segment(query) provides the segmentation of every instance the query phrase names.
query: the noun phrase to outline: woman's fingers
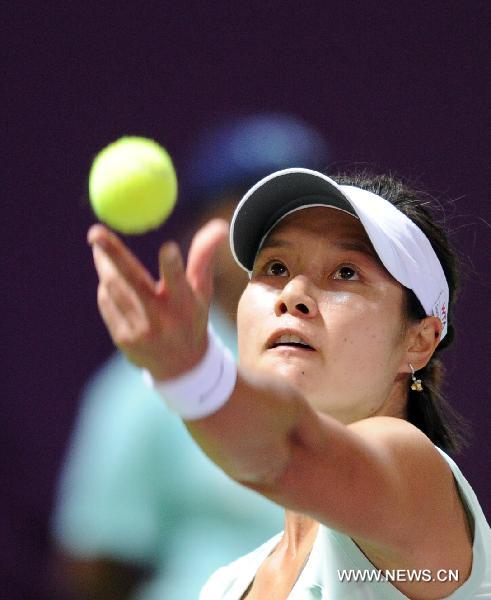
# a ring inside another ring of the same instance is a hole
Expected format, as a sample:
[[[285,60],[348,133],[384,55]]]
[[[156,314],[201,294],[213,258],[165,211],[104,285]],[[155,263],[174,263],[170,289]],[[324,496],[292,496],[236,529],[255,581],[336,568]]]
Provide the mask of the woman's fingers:
[[[207,311],[212,289],[212,259],[217,247],[227,235],[228,227],[226,221],[214,220],[200,230],[193,241],[187,271],[178,246],[174,241],[163,245],[159,254],[160,280],[156,282],[116,235],[101,225],[92,226],[88,234],[88,242],[92,245],[95,265],[100,279],[98,298],[100,311],[114,341],[135,364],[148,368],[156,379],[172,378],[192,367],[206,349],[206,329]]]
[[[186,271],[178,245],[174,242],[169,242],[163,245],[159,254],[159,267],[161,279],[157,286],[148,272],[117,236],[102,225],[98,224],[91,227],[88,233],[88,241],[92,246],[100,248],[108,259],[95,260],[99,276],[103,282],[118,275],[114,273],[119,272],[140,297],[164,292],[169,299],[184,299],[184,295],[188,293],[190,287],[199,298],[209,302],[212,293],[213,273],[212,264],[215,253],[219,245],[228,236],[228,223],[221,219],[213,219],[197,232],[193,240],[189,254],[188,265]],[[115,269],[110,268],[111,262]]]
[[[102,247],[97,244],[92,245],[92,252],[95,266],[100,282],[107,282],[110,278],[119,276],[118,275],[117,269],[103,249]]]
[[[117,278],[109,281],[106,285],[109,295],[121,314],[124,315],[132,330],[138,329],[143,321],[146,321],[145,313],[145,309],[140,299],[133,289],[129,287],[125,280],[121,278]]]
[[[189,286],[186,280],[185,273],[184,263],[180,249],[176,242],[171,241],[163,244],[160,249],[159,254],[159,269],[160,279],[157,289],[158,293],[164,293],[169,299],[179,299],[179,296],[186,292],[189,293]]]
[[[87,238],[89,244],[101,248],[130,286],[134,288],[138,294],[145,294],[154,293],[155,289],[155,282],[146,269],[115,234],[102,225],[98,224],[90,227]]]
[[[120,319],[124,319],[128,324],[131,329],[137,329],[140,323],[145,317],[145,310],[139,297],[123,277],[119,273],[115,266],[104,250],[97,245],[93,245],[94,264],[98,273],[100,282],[98,295],[99,299],[99,307],[102,308],[102,303],[105,302],[109,303],[117,309],[117,314],[112,311],[115,318],[118,314]]]
[[[209,302],[212,293],[213,283],[213,259],[218,246],[227,238],[229,229],[228,223],[222,219],[214,219],[209,222],[197,232],[193,239],[189,253],[187,271],[186,270],[187,278],[194,292],[201,298]]]
[[[97,296],[97,300],[100,313],[109,331],[113,340],[116,345],[122,345],[130,338],[131,332],[130,325],[111,297],[105,285],[99,284]]]

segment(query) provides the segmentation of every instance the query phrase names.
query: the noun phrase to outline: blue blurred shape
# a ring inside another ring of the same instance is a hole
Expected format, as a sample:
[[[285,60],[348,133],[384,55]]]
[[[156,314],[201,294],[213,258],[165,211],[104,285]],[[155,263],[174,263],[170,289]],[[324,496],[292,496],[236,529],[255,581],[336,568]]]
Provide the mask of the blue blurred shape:
[[[203,199],[232,191],[236,188],[243,189],[251,185],[264,176],[276,170],[295,166],[319,169],[325,168],[328,160],[328,146],[322,134],[300,118],[287,114],[272,112],[239,117],[230,117],[218,125],[209,127],[191,146],[184,164],[183,176],[191,199]]]

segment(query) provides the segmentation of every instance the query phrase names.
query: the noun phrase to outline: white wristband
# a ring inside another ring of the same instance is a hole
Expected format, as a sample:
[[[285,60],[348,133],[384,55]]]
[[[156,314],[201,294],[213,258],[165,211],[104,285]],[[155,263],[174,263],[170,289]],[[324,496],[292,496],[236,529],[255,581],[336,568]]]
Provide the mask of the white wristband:
[[[202,360],[191,370],[176,378],[163,381],[156,381],[146,369],[142,374],[147,384],[160,394],[169,408],[178,414],[184,419],[191,420],[203,418],[215,412],[227,402],[234,389],[237,376],[237,367],[232,354],[209,325],[208,330],[208,348]]]

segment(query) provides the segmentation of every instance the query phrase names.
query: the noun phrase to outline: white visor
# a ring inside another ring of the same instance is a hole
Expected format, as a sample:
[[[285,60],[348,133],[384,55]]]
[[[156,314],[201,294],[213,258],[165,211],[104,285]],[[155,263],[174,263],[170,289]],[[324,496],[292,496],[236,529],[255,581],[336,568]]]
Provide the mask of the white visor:
[[[373,193],[353,186],[340,185],[322,173],[304,168],[291,168],[272,173],[258,182],[247,192],[239,203],[232,218],[230,233],[230,246],[235,259],[241,267],[250,273],[253,268],[255,257],[264,239],[278,222],[288,214],[302,208],[324,206],[340,209],[358,218],[363,226],[379,258],[387,270],[399,283],[413,291],[428,316],[437,316],[442,323],[441,340],[446,335],[449,291],[442,266],[427,237],[417,225],[388,201]]]

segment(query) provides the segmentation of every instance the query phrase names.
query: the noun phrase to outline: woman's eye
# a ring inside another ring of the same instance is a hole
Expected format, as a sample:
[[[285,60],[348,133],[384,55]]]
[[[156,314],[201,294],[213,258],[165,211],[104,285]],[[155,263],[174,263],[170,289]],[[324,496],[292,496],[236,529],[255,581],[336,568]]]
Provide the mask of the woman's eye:
[[[343,280],[358,280],[359,278],[357,271],[353,268],[349,266],[343,266],[338,268],[335,272],[333,276],[334,279]]]
[[[265,271],[266,275],[275,276],[281,276],[285,277],[289,275],[288,270],[284,264],[278,261],[272,261],[266,265]]]

